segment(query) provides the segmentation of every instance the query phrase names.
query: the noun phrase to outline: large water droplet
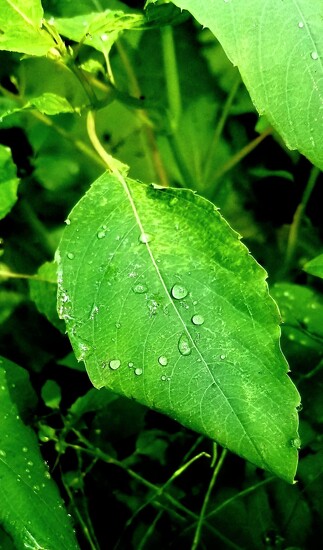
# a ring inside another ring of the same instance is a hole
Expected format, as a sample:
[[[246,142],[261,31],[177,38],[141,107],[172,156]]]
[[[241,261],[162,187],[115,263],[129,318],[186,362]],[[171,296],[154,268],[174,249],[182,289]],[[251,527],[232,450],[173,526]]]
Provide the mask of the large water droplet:
[[[168,362],[168,360],[166,356],[160,356],[158,359],[159,364],[162,366],[167,366]]]
[[[314,50],[311,54],[311,58],[314,60],[318,60],[319,56],[317,52],[315,51]]]
[[[188,295],[188,291],[184,286],[179,284],[176,284],[172,287],[171,292],[171,293],[174,299],[180,300],[184,298]]]
[[[137,367],[134,371],[134,373],[138,376],[142,374],[143,373],[143,369],[139,367]]]
[[[136,284],[136,285],[132,287],[133,292],[135,292],[137,294],[142,294],[146,293],[148,289],[146,285],[144,284]]]
[[[75,256],[74,253],[70,252],[68,253],[67,254],[67,258],[71,260],[73,260]]]
[[[152,240],[152,236],[150,234],[146,233],[142,233],[139,237],[139,242],[143,244],[147,244],[148,243]]]
[[[204,322],[204,317],[201,315],[197,314],[193,316],[192,319],[191,318],[193,324],[199,326],[203,324]]]
[[[181,355],[186,356],[190,355],[192,350],[191,347],[190,342],[186,334],[184,333],[183,333],[180,338],[178,342],[178,348]]]
[[[115,370],[116,370],[120,367],[121,363],[121,361],[117,359],[113,360],[112,359],[109,363],[109,365],[110,369]]]

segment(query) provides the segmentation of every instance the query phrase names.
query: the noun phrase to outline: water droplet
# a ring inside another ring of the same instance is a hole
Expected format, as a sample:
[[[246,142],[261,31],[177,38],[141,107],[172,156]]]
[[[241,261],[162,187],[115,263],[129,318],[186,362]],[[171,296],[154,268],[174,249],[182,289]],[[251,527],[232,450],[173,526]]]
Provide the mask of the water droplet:
[[[68,253],[67,254],[67,258],[71,260],[73,260],[75,256],[74,253],[70,252]]]
[[[303,410],[303,406],[301,402],[296,408],[297,411],[300,412]]]
[[[29,461],[28,460],[27,465],[32,466],[35,464],[31,461]]]
[[[117,359],[113,360],[112,359],[109,363],[109,365],[110,369],[115,370],[116,370],[120,367],[121,363],[121,361]]]
[[[128,365],[129,368],[133,368],[134,367],[134,363],[133,362],[129,362]]]
[[[190,355],[192,350],[190,344],[189,340],[186,334],[184,333],[183,333],[180,338],[178,342],[178,348],[181,355],[186,356]]]
[[[192,319],[191,318],[193,324],[199,326],[203,324],[204,322],[204,317],[201,315],[197,314],[193,316]]]
[[[103,33],[100,37],[101,41],[106,42],[108,39],[108,35],[105,33]]]
[[[168,360],[166,356],[160,356],[158,359],[159,364],[162,366],[167,366],[168,362]]]
[[[161,378],[162,381],[166,381],[167,379],[168,378],[164,375],[162,375]]]
[[[135,292],[137,294],[143,294],[147,292],[147,286],[144,284],[138,284],[133,287],[132,288],[133,292]]]
[[[106,235],[106,231],[102,230],[100,230],[99,232],[98,230],[97,237],[99,239],[103,239]]]
[[[184,298],[188,295],[188,291],[184,286],[179,284],[176,284],[172,287],[171,292],[171,293],[174,299],[180,300]]]
[[[297,438],[292,439],[290,443],[291,443],[292,447],[297,448],[295,449],[300,449],[301,445],[301,440],[298,436]]]
[[[66,225],[70,225],[71,224],[71,220],[67,218],[65,221],[65,223]]]
[[[45,471],[44,475],[46,479],[51,479],[50,473],[47,471]]]
[[[318,60],[319,57],[317,52],[315,51],[314,50],[311,54],[311,58],[314,60]]]
[[[37,492],[41,489],[40,488],[38,485],[34,485],[33,487],[33,491],[36,492]]]
[[[27,447],[23,447],[22,450],[25,454],[26,453],[28,452],[28,448]]]
[[[303,28],[304,26],[303,20],[302,22],[301,20],[298,24],[299,29],[300,28]]]
[[[2,385],[1,388],[1,390],[5,391],[4,390],[6,389],[4,385]]]
[[[116,322],[115,325],[115,326],[118,330],[121,326],[121,323],[120,322]]]
[[[225,354],[221,354],[220,357],[221,360],[224,360],[226,358]]]
[[[147,244],[148,243],[152,240],[152,236],[150,234],[146,233],[142,233],[139,238],[139,242],[143,244]]]
[[[4,450],[0,450],[0,457],[1,457],[5,458],[6,456],[6,452]]]
[[[142,374],[143,373],[143,369],[139,367],[137,367],[134,371],[134,373],[138,376]]]

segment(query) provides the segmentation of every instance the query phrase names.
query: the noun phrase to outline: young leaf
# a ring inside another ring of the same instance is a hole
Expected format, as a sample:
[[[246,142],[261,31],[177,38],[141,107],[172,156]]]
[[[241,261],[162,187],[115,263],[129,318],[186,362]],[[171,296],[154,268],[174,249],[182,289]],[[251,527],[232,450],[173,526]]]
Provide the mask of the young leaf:
[[[40,455],[36,437],[32,430],[22,422],[16,402],[19,395],[15,395],[13,389],[14,384],[10,384],[10,370],[24,370],[5,359],[1,359],[0,370],[0,389],[1,393],[0,408],[1,423],[0,428],[0,522],[11,536],[17,549],[34,548],[52,548],[56,550],[77,549],[78,545],[68,518],[62,506],[57,489],[50,476]]]
[[[17,176],[16,166],[12,160],[10,148],[0,145],[0,219],[4,218],[9,213],[11,209],[17,201],[17,191],[19,183]]]
[[[259,466],[270,470],[289,482],[293,482],[297,461],[297,417],[298,393],[286,373],[287,365],[279,347],[279,319],[276,305],[268,295],[265,271],[257,264],[232,230],[211,203],[188,190],[160,189],[117,176],[106,174],[97,180],[72,212],[57,254],[58,268],[58,313],[66,322],[69,336],[78,359],[84,361],[93,384],[99,388],[104,386],[167,414],[189,427],[210,437]]]
[[[323,138],[322,134],[323,84],[323,20],[321,16],[322,4],[321,0],[300,0],[296,3],[292,0],[274,0],[267,2],[260,0],[246,0],[239,2],[232,0],[212,0],[205,2],[198,0],[173,0],[178,7],[189,10],[200,23],[211,30],[221,43],[229,58],[238,68],[254,103],[260,114],[265,114],[280,134],[290,149],[297,149],[319,167],[323,169]]]
[[[19,52],[31,55],[41,56],[47,54],[50,49],[56,46],[54,40],[47,32],[42,29],[42,24],[43,10],[40,0],[0,0],[0,50],[5,50]]]
[[[306,272],[312,275],[314,275],[318,277],[323,278],[323,254],[321,254],[310,261],[306,263],[306,264],[303,268]]]

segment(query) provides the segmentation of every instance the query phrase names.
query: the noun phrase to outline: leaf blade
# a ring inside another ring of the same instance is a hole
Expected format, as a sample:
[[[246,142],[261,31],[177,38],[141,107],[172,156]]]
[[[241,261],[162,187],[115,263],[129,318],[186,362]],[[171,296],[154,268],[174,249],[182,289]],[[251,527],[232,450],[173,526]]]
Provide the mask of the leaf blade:
[[[280,351],[277,307],[268,295],[264,271],[255,261],[211,203],[187,190],[157,189],[127,179],[124,186],[116,176],[103,175],[72,212],[58,252],[59,276],[58,306],[60,315],[67,323],[67,330],[78,359],[84,361],[93,384],[98,387],[104,386],[163,412],[195,430],[205,434],[244,457],[292,482],[296,468],[297,452],[290,442],[297,439],[297,406],[299,399],[297,392],[286,374],[287,364]],[[270,396],[271,390],[275,394],[276,404]]]

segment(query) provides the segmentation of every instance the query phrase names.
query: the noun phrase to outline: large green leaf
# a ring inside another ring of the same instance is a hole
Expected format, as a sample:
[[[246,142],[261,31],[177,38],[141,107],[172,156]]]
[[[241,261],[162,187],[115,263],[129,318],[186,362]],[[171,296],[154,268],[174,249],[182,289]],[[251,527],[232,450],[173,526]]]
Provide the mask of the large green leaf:
[[[46,55],[51,48],[55,47],[55,43],[51,36],[41,28],[42,26],[43,9],[40,0],[0,0],[0,50],[6,50],[25,53],[31,55]]]
[[[66,321],[68,333],[78,359],[84,361],[93,384],[99,388],[104,386],[169,415],[189,427],[207,435],[242,456],[291,482],[295,474],[298,444],[296,407],[299,402],[298,393],[286,374],[287,364],[280,350],[277,307],[268,294],[265,271],[258,265],[212,204],[188,190],[163,189],[144,185],[129,179],[107,174],[100,177],[71,213],[57,256],[59,266],[58,283],[58,304],[60,316]]]
[[[17,173],[16,166],[13,162],[10,149],[4,146],[0,145],[0,219],[4,218],[9,213],[11,209],[17,201],[17,191],[20,180],[17,177]]]
[[[11,382],[17,378],[16,373],[24,373],[23,369],[3,358],[0,361],[0,414],[1,418],[0,433],[0,523],[11,536],[18,550],[27,548],[38,549],[42,548],[60,550],[70,550],[78,548],[72,528],[59,496],[57,488],[51,479],[45,464],[40,454],[36,437],[33,431],[22,422],[20,415],[20,409],[18,401],[26,397],[24,385],[21,392],[16,392],[16,382]]]
[[[173,0],[177,6],[189,10],[200,23],[209,28],[219,40],[231,61],[237,66],[259,113],[265,114],[283,138],[290,149],[297,149],[319,167],[323,169],[323,136],[322,132],[323,112],[323,24],[321,0],[269,0],[246,0],[242,1],[228,0]]]

